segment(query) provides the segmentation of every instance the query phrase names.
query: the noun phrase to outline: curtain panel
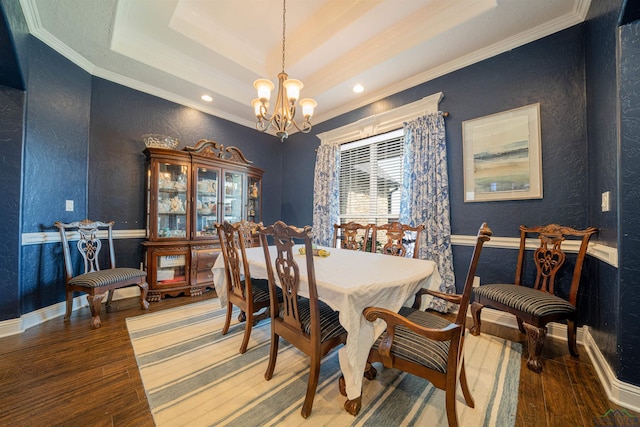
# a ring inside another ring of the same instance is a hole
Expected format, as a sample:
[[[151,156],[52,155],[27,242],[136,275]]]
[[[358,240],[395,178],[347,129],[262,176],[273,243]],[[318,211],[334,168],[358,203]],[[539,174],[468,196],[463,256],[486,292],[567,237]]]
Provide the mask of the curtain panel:
[[[333,225],[339,223],[339,182],[340,160],[340,146],[337,144],[322,144],[318,147],[315,168],[314,187],[313,225],[314,239],[314,243],[324,246],[331,246],[334,232]]]
[[[437,265],[442,281],[439,291],[447,293],[456,293],[451,242],[450,213],[445,131],[444,118],[441,112],[423,116],[404,124],[405,133],[403,159],[403,178],[400,208],[400,222],[416,226],[424,223],[425,229],[421,236],[418,258],[433,260]],[[452,305],[443,300],[429,296],[424,296],[423,306],[442,312],[448,312]]]

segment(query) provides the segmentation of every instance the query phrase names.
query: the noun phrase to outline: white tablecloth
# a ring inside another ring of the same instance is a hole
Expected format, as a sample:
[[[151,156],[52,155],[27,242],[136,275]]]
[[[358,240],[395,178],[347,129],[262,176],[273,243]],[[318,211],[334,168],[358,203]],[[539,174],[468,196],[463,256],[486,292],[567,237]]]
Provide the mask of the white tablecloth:
[[[362,313],[366,307],[375,306],[397,311],[405,304],[412,306],[415,294],[419,288],[439,289],[441,278],[434,262],[430,261],[333,248],[326,248],[331,254],[328,258],[314,257],[314,264],[319,298],[340,314],[340,322],[348,333],[346,345],[339,350],[340,366],[345,379],[348,398],[354,399],[361,395],[362,380],[367,357],[372,344],[384,329],[383,321],[378,321],[375,325],[365,319]],[[246,249],[252,278],[268,279],[263,249],[258,247]],[[222,306],[226,306],[226,280],[223,257],[219,255],[212,269],[215,287]],[[301,295],[308,296],[303,287],[307,282],[306,264],[303,255],[296,255],[302,282]],[[270,247],[272,262],[276,255],[276,247]]]

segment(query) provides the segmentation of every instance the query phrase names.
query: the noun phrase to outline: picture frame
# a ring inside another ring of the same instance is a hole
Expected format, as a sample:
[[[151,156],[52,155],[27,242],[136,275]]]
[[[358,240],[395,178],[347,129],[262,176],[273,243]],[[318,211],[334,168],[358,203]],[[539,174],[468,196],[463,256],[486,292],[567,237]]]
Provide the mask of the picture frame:
[[[464,202],[502,201],[507,200],[538,199],[543,198],[540,115],[540,104],[538,103],[462,122],[463,138]]]

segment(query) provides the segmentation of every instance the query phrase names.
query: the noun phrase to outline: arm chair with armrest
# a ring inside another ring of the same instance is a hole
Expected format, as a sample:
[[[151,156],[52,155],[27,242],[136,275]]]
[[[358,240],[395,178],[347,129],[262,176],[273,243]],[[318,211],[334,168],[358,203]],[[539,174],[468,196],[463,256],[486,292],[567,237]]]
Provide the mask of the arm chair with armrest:
[[[412,258],[418,258],[418,253],[420,242],[420,236],[425,227],[422,223],[415,227],[397,222],[390,223],[376,226],[373,231],[373,241],[375,242],[378,237],[378,232],[382,231],[385,236],[386,242],[382,247],[382,254],[405,257],[410,253],[410,249],[409,242],[406,241],[409,233],[413,234],[412,240],[413,244]]]
[[[466,315],[478,261],[484,242],[490,240],[491,231],[484,222],[478,231],[476,243],[470,263],[462,294],[455,295],[422,289],[419,294],[429,294],[459,305],[459,309],[454,323],[440,316],[405,306],[397,313],[381,308],[369,307],[364,310],[364,317],[371,322],[382,318],[386,323],[386,330],[376,341],[369,352],[368,363],[379,362],[386,368],[395,368],[426,379],[436,387],[445,391],[445,407],[449,426],[459,426],[456,408],[456,390],[459,378],[466,404],[473,408],[475,404],[468,386],[464,364],[463,350]],[[364,376],[372,380],[376,375],[376,370],[373,365]]]
[[[566,320],[569,350],[572,356],[578,357],[576,342],[576,304],[582,268],[590,237],[598,230],[591,227],[581,231],[551,223],[551,225],[530,228],[525,226],[520,226],[520,244],[514,284],[487,284],[474,289],[474,301],[470,307],[475,324],[470,330],[472,334],[479,335],[481,331],[480,312],[485,306],[510,313],[516,316],[520,331],[527,334],[529,354],[526,367],[535,372],[542,372],[543,364],[540,357],[547,331],[546,323]],[[577,256],[575,260],[570,287],[566,296],[562,296],[556,279],[563,266],[567,266],[565,253],[561,247],[562,242],[568,239],[579,240],[580,244]],[[540,246],[533,252],[533,258],[536,269],[536,277],[532,288],[523,284],[526,239],[531,237],[538,237]]]
[[[221,332],[224,336],[229,330],[233,306],[237,306],[241,310],[239,321],[245,321],[245,330],[239,353],[244,353],[247,348],[253,326],[260,318],[254,318],[254,314],[263,310],[268,311],[270,304],[270,297],[267,280],[251,278],[245,250],[247,243],[253,244],[254,240],[251,234],[251,225],[240,222],[232,224],[226,221],[222,224],[216,224],[224,261],[227,291],[227,309],[225,323]]]
[[[368,251],[367,248],[367,244],[372,238],[372,224],[361,225],[360,223],[350,222],[345,224],[334,224],[334,228],[333,247],[338,248],[338,240],[340,243],[340,248],[345,249],[375,252],[375,245],[371,244]]]
[[[276,280],[282,285],[283,303],[280,309],[272,299],[271,308],[271,342],[269,362],[265,375],[265,380],[270,380],[274,372],[278,351],[280,336],[310,357],[310,371],[305,399],[301,411],[302,418],[306,418],[310,415],[318,383],[321,359],[333,348],[346,342],[347,333],[339,322],[339,313],[333,310],[326,304],[318,299],[313,257],[312,234],[309,226],[302,229],[287,225],[282,220],[259,231],[261,238],[268,272],[269,288],[273,297],[277,288]],[[294,249],[295,242],[303,242],[305,249],[304,261],[306,265],[309,298],[300,295],[301,278],[299,266],[295,256],[298,251]],[[276,251],[276,258],[272,261],[267,241],[267,235],[272,237]]]
[[[146,299],[148,288],[145,271],[133,268],[123,267],[116,267],[115,254],[113,239],[113,228],[114,222],[103,222],[86,219],[70,223],[55,222],[55,226],[59,229],[62,244],[65,270],[66,296],[66,312],[63,320],[68,321],[71,315],[73,302],[73,292],[80,292],[86,293],[92,316],[91,328],[95,329],[101,327],[100,310],[101,303],[105,293],[108,293],[106,308],[110,308],[113,295],[115,289],[136,285],[140,288],[140,305],[142,309],[147,310],[149,305]],[[103,245],[102,238],[97,234],[106,231],[106,239],[108,254],[108,267],[101,269],[100,251]],[[72,255],[67,233],[77,232],[79,236],[76,246],[80,254],[79,258]],[[74,265],[75,260],[83,265],[81,274],[76,273],[81,269],[79,265]]]

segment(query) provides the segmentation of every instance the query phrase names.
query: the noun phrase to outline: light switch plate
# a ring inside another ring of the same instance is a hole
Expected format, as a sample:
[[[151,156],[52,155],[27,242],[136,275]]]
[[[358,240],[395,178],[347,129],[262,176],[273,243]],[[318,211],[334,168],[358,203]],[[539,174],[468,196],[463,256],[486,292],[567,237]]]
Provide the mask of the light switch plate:
[[[601,208],[602,212],[606,212],[610,211],[610,192],[608,191],[602,193],[601,206]]]
[[[66,211],[72,212],[73,210],[74,212],[74,201],[72,200],[66,200]]]

